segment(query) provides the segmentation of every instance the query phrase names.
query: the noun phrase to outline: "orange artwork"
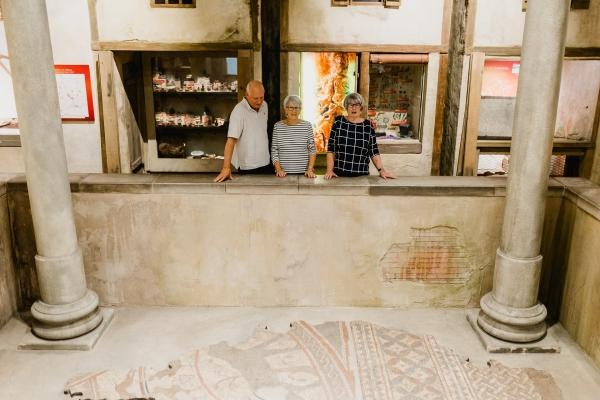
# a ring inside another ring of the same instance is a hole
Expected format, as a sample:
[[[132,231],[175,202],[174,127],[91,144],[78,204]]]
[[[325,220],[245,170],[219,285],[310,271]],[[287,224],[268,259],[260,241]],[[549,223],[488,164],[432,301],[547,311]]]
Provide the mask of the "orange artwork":
[[[351,63],[355,62],[356,54],[352,53],[330,52],[326,53],[318,53],[316,59],[318,90],[317,88],[318,106],[318,114],[314,133],[317,150],[321,152],[326,151],[327,142],[329,138],[332,125],[335,117],[344,113],[343,102],[345,96],[349,93],[348,68]]]

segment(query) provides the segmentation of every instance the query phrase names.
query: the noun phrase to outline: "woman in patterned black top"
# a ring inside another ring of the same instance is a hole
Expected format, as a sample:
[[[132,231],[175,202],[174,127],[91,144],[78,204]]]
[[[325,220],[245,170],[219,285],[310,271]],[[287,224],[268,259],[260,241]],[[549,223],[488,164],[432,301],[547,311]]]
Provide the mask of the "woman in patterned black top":
[[[363,97],[357,93],[351,93],[344,100],[344,107],[347,111],[348,117],[340,116],[335,118],[327,146],[327,171],[324,178],[329,179],[338,176],[354,176],[369,175],[369,160],[372,160],[381,177],[385,179],[395,177],[384,169],[377,145],[374,130],[370,122],[361,116],[364,102]]]

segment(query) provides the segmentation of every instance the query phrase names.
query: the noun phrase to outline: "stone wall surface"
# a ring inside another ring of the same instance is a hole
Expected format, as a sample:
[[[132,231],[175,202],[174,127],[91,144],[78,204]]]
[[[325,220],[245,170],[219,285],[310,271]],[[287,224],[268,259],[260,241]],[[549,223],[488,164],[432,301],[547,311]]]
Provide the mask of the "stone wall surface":
[[[95,120],[81,123],[65,122],[62,127],[69,171],[91,173],[102,171],[101,143],[100,134],[100,116],[97,91],[96,65],[90,45],[90,20],[87,1],[46,0],[52,45],[54,63],[70,65],[88,65],[90,69],[90,77]],[[0,20],[0,86],[2,90],[0,98],[0,120],[14,118],[16,114],[9,59],[4,28],[4,22]],[[18,147],[0,147],[0,173],[21,173],[25,171],[22,148]]]
[[[93,10],[96,14],[98,30],[98,40],[107,42],[120,41],[195,43],[226,42],[252,42],[249,0],[197,1],[197,8],[151,8],[149,0],[93,0]]]
[[[6,187],[6,185],[0,175],[0,328],[16,311],[16,285],[14,273],[14,265],[12,251],[12,246],[10,225]]]
[[[332,7],[330,1],[316,0],[289,0],[289,25],[288,32],[281,32],[285,42],[294,43],[330,43],[335,45],[363,43],[370,44],[427,45],[441,45],[444,0],[403,0],[400,9],[388,9],[377,6],[362,6]]]
[[[562,232],[561,243],[556,244],[562,251],[562,268],[556,268],[553,285],[563,289],[559,292],[560,321],[566,329],[572,336],[592,358],[596,365],[600,366],[600,298],[600,233],[600,187],[583,180],[578,181],[579,186],[572,188],[563,204],[563,209],[561,213],[569,217],[561,226]]]
[[[474,46],[493,47],[500,47],[521,46],[525,20],[525,12],[522,12],[522,0],[486,0],[477,2],[476,20],[474,42]],[[600,2],[592,0],[588,10],[570,10],[566,42],[566,47],[600,47],[600,23]]]
[[[385,182],[378,177],[339,178],[331,182],[294,177],[277,178],[239,177],[226,184],[213,184],[210,175],[82,175],[71,177],[76,222],[89,286],[98,293],[103,304],[120,306],[137,305],[375,306],[414,307],[476,307],[481,296],[491,289],[493,261],[500,234],[506,179],[467,177],[439,178],[406,178]],[[34,238],[24,181],[20,178],[11,181],[10,199],[19,282],[19,308],[26,309],[37,297]],[[549,194],[548,213],[560,210],[562,187],[556,185]],[[553,221],[547,228],[547,235],[553,236]]]

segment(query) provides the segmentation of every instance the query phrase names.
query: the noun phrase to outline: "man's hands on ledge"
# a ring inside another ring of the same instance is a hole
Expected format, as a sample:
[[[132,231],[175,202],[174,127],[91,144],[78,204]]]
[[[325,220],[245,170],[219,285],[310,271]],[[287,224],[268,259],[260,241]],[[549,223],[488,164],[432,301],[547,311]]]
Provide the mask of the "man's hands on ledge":
[[[232,172],[230,167],[223,167],[221,171],[218,176],[214,179],[214,182],[223,182],[227,180],[232,180]]]

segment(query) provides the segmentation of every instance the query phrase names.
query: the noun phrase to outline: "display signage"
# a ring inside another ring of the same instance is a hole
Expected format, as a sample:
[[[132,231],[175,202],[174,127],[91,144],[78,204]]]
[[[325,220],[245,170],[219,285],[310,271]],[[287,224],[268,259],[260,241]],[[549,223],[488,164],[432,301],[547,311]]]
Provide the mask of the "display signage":
[[[90,71],[89,65],[55,65],[55,69],[59,100],[61,117],[63,121],[94,121],[94,111],[91,86]]]

